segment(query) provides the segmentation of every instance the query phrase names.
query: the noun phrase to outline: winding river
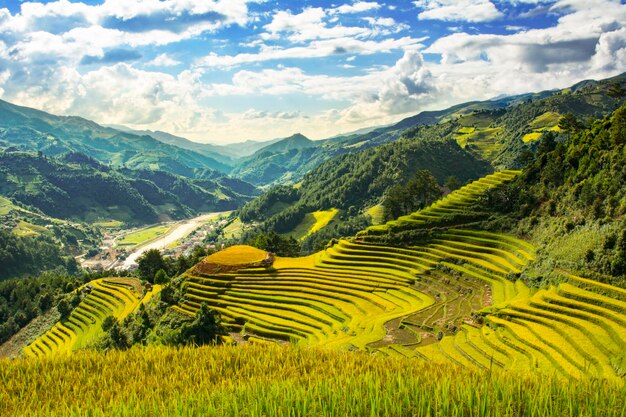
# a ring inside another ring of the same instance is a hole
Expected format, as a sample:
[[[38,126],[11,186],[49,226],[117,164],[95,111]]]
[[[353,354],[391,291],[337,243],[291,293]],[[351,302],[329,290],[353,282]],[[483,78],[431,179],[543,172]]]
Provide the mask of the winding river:
[[[205,222],[224,213],[223,212],[207,213],[191,219],[182,221],[172,226],[172,227],[167,234],[160,237],[134,249],[126,258],[126,259],[117,265],[116,264],[116,269],[123,269],[134,268],[137,264],[137,260],[142,253],[148,250],[155,249],[162,250],[171,244],[187,236]]]

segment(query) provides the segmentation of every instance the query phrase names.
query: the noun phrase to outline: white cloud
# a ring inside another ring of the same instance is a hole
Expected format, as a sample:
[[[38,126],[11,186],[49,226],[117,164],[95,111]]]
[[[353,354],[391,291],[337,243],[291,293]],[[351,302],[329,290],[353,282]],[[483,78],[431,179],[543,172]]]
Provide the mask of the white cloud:
[[[623,70],[626,63],[626,28],[622,28],[618,30],[602,34],[599,39],[591,64],[593,71],[602,75],[616,71]]]
[[[433,20],[454,21],[477,22],[485,22],[495,20],[504,16],[491,1],[487,0],[418,0],[413,2],[414,5],[422,10],[418,15],[419,20]]]
[[[176,66],[181,64],[181,62],[171,57],[166,53],[161,53],[163,54],[160,54],[152,60],[147,63],[145,64],[149,66],[154,66],[167,67]]]
[[[364,1],[358,1],[350,5],[346,4],[331,10],[331,13],[349,14],[352,13],[360,13],[372,10],[376,10],[382,7],[381,5],[376,2]]]
[[[306,46],[286,48],[262,46],[258,53],[243,53],[236,55],[219,55],[212,53],[196,62],[199,66],[228,68],[242,64],[284,59],[306,59],[348,54],[370,55],[376,53],[389,52],[393,50],[420,47],[419,43],[426,38],[416,39],[409,37],[403,37],[396,39],[390,38],[379,41],[369,40],[364,41],[352,38],[341,38],[326,40],[314,41]]]
[[[354,26],[344,26],[339,23],[329,27],[325,21],[328,12],[321,8],[305,8],[301,13],[293,14],[289,11],[279,11],[274,14],[271,22],[263,27],[268,32],[260,36],[266,40],[275,39],[279,39],[283,34],[287,34],[287,39],[293,42],[300,43],[317,39],[331,39],[347,37],[362,37],[372,34],[369,28]]]
[[[392,18],[376,17],[364,17],[366,18],[362,18],[369,23],[371,25],[375,26],[392,27],[398,25],[396,21]],[[405,29],[409,27],[405,25],[404,25],[403,25]]]
[[[300,131],[316,139],[369,125],[386,124],[423,110],[441,108],[464,101],[567,86],[584,78],[605,78],[626,70],[626,6],[618,0],[570,0],[548,1],[518,0],[514,3],[537,3],[533,13],[550,14],[559,21],[554,26],[541,29],[505,26],[506,21],[491,24],[510,31],[504,35],[463,33],[467,25],[453,23],[459,32],[438,38],[425,50],[416,34],[390,36],[407,27],[385,14],[393,6],[372,2],[341,2],[330,8],[306,8],[296,11],[250,12],[244,0],[109,0],[98,6],[62,0],[45,3],[23,3],[21,13],[13,15],[6,9],[0,9],[0,95],[7,100],[61,114],[76,114],[104,123],[119,123],[138,128],[160,129],[195,139],[227,140],[279,137]],[[464,22],[491,21],[511,12],[511,2],[478,0],[423,0],[414,2],[421,10],[410,11],[412,17]],[[188,69],[158,46],[191,39],[200,39],[209,52]],[[239,40],[240,51],[218,54],[221,38],[205,35],[230,25],[241,25],[249,34]],[[340,55],[332,64],[338,72],[306,71],[295,67],[292,60],[328,57]],[[158,67],[181,65],[179,74],[136,69],[130,64]],[[216,110],[225,95],[240,105],[241,111],[223,112]],[[404,54],[390,63],[392,54],[376,56],[377,65],[360,66],[372,60],[355,58],[390,52]],[[226,82],[220,69],[240,66]],[[424,61],[421,52],[442,56],[440,61]],[[271,70],[261,63],[276,61]],[[415,32],[431,23],[419,22]],[[358,71],[338,71],[338,67],[346,69],[357,67]],[[311,112],[300,107],[323,109]],[[155,58],[148,62],[142,54]]]

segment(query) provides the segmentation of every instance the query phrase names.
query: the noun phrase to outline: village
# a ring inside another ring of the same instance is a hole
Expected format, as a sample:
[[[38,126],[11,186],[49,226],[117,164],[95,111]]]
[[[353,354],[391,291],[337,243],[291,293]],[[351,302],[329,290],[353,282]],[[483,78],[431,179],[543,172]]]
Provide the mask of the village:
[[[82,267],[94,271],[121,269],[136,269],[136,259],[145,251],[151,249],[158,249],[166,256],[176,257],[188,254],[196,245],[205,245],[210,248],[215,248],[214,242],[208,242],[207,238],[226,226],[229,222],[225,213],[211,213],[187,220],[175,222],[166,222],[146,227],[115,230],[105,230],[102,242],[98,249],[94,249],[78,257],[77,260]]]

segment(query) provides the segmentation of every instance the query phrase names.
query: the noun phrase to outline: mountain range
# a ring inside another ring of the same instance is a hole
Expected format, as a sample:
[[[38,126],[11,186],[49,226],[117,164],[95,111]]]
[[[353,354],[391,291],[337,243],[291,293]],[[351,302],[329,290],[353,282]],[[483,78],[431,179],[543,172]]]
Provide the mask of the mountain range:
[[[568,88],[460,104],[441,111],[425,111],[395,124],[313,142],[301,134],[265,142],[249,141],[231,145],[204,144],[159,131],[138,131],[119,126],[103,126],[80,117],[60,116],[0,101],[0,148],[3,165],[0,171],[0,191],[5,196],[40,209],[50,215],[88,220],[99,218],[113,218],[136,224],[167,218],[179,218],[201,210],[236,209],[259,193],[255,187],[267,189],[280,184],[298,184],[298,210],[288,204],[272,214],[284,216],[284,210],[301,211],[328,209],[337,204],[329,195],[343,190],[342,209],[354,205],[358,211],[378,202],[392,181],[406,181],[419,166],[394,161],[399,152],[424,152],[434,145],[417,145],[422,142],[441,143],[440,147],[472,159],[473,169],[445,170],[445,175],[454,175],[463,180],[474,178],[489,169],[519,167],[522,153],[534,148],[543,134],[550,131],[559,134],[559,119],[570,112],[577,118],[601,117],[616,109],[621,100],[612,93],[616,85],[625,85],[626,74],[600,81],[584,81]],[[71,184],[71,179],[82,177],[98,183],[94,189],[102,191],[116,183],[119,190],[106,196],[88,195],[90,191]],[[347,173],[358,185],[352,190],[345,182],[326,192],[328,184],[324,179],[331,174],[336,177]],[[358,174],[360,165],[381,167],[376,175]],[[357,202],[348,196],[354,192],[366,192]],[[268,220],[267,212],[262,216],[249,215],[250,220]],[[423,165],[438,172],[435,161]],[[244,209],[244,213],[256,213],[257,209]],[[340,157],[345,154],[358,155],[351,157]],[[443,170],[437,178],[443,180]],[[71,204],[64,203],[69,197]]]

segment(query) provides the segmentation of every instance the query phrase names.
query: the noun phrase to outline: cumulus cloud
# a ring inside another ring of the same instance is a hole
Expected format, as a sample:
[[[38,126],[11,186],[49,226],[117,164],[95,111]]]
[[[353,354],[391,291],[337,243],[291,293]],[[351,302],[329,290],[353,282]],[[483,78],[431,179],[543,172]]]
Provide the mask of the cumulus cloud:
[[[600,37],[595,49],[595,53],[591,61],[591,65],[594,72],[604,74],[623,69],[626,62],[626,27],[621,29],[607,33],[603,33]]]
[[[403,37],[398,39],[388,38],[380,41],[370,40],[361,40],[353,38],[341,38],[326,40],[314,41],[305,46],[299,46],[287,48],[267,46],[263,45],[258,53],[243,53],[236,55],[220,55],[213,53],[197,61],[197,65],[208,67],[231,67],[247,63],[251,63],[285,59],[307,59],[349,54],[369,55],[377,53],[388,52],[399,49],[418,48],[425,38],[416,39],[409,37]]]
[[[149,66],[162,67],[169,67],[176,66],[181,64],[181,62],[173,58],[166,53],[160,54],[152,60],[145,64]]]
[[[375,2],[367,1],[358,1],[354,3],[342,5],[334,9],[331,9],[331,13],[349,14],[352,13],[361,13],[366,11],[378,9],[382,7],[379,3]]]
[[[414,0],[414,9],[397,8],[392,18],[387,12],[395,7],[372,1],[339,2],[326,8],[299,6],[289,10],[275,10],[267,4],[264,12],[242,0],[108,0],[96,5],[61,0],[45,3],[23,2],[19,14],[0,8],[0,95],[7,100],[61,114],[76,114],[104,123],[117,123],[139,128],[160,129],[195,139],[213,140],[282,137],[298,130],[315,139],[371,125],[386,124],[423,110],[440,108],[463,101],[567,86],[584,78],[604,78],[626,70],[626,6],[620,0],[516,0],[512,2],[501,0]],[[238,32],[247,32],[236,42],[247,49],[232,48],[220,53],[222,29],[239,24]],[[201,44],[204,51],[192,65],[182,64],[195,56],[182,42],[176,55],[169,55],[162,46],[194,38],[194,47]],[[530,10],[534,14],[548,15],[557,23],[538,29],[517,12]],[[488,26],[502,29],[481,34],[467,33],[467,22],[490,22]],[[420,36],[431,24],[440,27],[447,34],[432,41]],[[218,111],[227,95],[240,110]],[[326,58],[324,68],[309,65],[312,58]],[[518,20],[499,22],[504,13]],[[418,22],[411,28],[399,22]],[[410,32],[396,35],[402,29]]]
[[[284,120],[295,119],[303,116],[300,111],[280,112],[260,111],[252,108],[245,111],[242,115],[243,120],[268,119],[273,119]]]
[[[503,15],[490,0],[418,0],[413,2],[415,6],[422,10],[418,15],[419,20],[433,20],[454,21],[477,22],[486,22],[501,18]]]

